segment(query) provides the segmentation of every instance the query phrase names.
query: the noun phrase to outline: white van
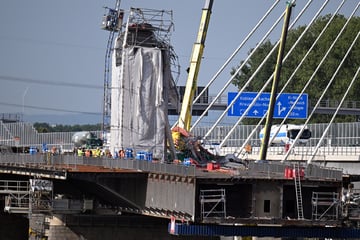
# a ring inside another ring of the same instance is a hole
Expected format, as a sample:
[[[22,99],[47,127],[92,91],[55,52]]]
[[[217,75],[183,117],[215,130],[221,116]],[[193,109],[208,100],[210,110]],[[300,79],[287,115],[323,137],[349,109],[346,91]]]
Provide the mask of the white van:
[[[275,138],[274,139],[271,143],[270,145],[283,145],[291,143],[294,141],[300,131],[304,126],[305,125],[286,124],[281,126],[277,125],[273,125],[271,128],[269,142],[274,135],[278,130],[278,132]],[[300,137],[297,142],[297,144],[301,145],[305,145],[309,140],[311,137],[311,132],[306,125]],[[259,137],[261,141],[263,140],[265,128],[263,128],[260,132]]]

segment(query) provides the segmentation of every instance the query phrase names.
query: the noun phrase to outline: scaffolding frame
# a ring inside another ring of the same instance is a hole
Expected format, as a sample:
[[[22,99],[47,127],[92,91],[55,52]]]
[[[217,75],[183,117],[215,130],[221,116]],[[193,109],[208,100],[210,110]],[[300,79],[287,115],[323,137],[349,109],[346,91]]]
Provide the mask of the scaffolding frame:
[[[168,50],[170,57],[171,72],[175,83],[178,81],[180,74],[180,66],[178,58],[170,42],[172,34],[174,30],[173,14],[173,10],[160,10],[144,8],[131,8],[127,22],[123,32],[119,32],[119,38],[122,42],[126,37],[126,47],[143,46],[156,47],[156,48]],[[120,57],[123,44],[114,47],[117,51],[116,55]]]
[[[201,215],[203,221],[204,220],[208,218],[220,218],[225,219],[226,217],[226,196],[225,189],[210,189],[206,190],[200,190]]]
[[[339,216],[339,208],[340,204],[339,193],[333,192],[313,192],[312,197],[312,219],[317,221],[324,220],[338,220]]]
[[[166,48],[170,46],[170,42],[171,34],[174,28],[173,17],[173,12],[170,10],[160,10],[141,8],[131,8],[128,23],[129,28],[125,30],[133,30],[137,33],[148,30],[155,34],[154,35],[156,42],[152,42],[153,44],[157,44],[157,47],[166,47]],[[135,41],[132,45],[142,44],[145,42],[137,42]],[[150,39],[144,39],[147,41]]]
[[[0,194],[6,194],[5,199],[5,205],[4,210],[5,212],[14,213],[22,213],[26,214],[29,213],[30,191],[29,181],[5,180],[0,180]]]

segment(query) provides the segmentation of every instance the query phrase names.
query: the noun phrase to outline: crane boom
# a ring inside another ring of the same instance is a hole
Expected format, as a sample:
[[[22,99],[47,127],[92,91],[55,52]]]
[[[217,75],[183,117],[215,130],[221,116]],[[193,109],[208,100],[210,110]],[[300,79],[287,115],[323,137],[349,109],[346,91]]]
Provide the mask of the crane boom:
[[[203,53],[207,30],[208,29],[213,1],[214,0],[206,0],[204,8],[202,10],[202,14],[198,34],[197,39],[193,46],[192,52],[186,85],[180,114],[178,124],[179,127],[189,131],[191,126],[192,115],[192,105],[194,97],[195,92],[197,88],[197,79]]]

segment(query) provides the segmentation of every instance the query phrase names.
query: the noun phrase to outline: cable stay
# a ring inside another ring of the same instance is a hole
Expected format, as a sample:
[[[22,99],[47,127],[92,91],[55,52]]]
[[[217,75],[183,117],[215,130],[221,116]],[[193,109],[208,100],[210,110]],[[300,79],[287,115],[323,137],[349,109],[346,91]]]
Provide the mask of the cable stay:
[[[269,57],[265,57],[263,61],[243,86],[231,103],[229,103],[227,108],[213,124],[210,128],[201,138],[204,140],[208,139],[215,130],[215,129],[225,116],[240,95],[246,88],[254,78]],[[300,68],[303,63],[308,57],[311,52],[314,48],[316,44],[329,26],[344,4],[346,0],[343,0],[338,6],[316,39],[303,58],[284,85],[280,93],[284,92],[284,91]],[[255,48],[249,53],[249,57],[237,68],[235,74],[226,82],[224,86],[217,95],[211,102],[199,118],[195,121],[190,130],[191,131],[196,127],[211,108],[220,98],[227,88],[232,82],[235,77],[249,60],[252,54],[262,42],[259,42]],[[266,82],[256,98],[252,100],[252,102],[242,114],[242,115],[229,131],[226,131],[227,135],[221,138],[221,141],[219,147],[223,147],[246,115],[254,105],[260,94],[264,92],[264,90],[270,81]],[[295,47],[301,40],[305,34],[323,11],[330,0],[325,0],[322,4],[305,29],[297,39],[295,45],[294,43],[284,59],[284,62],[288,58]],[[209,87],[232,59],[257,28],[260,23],[259,22],[256,26],[244,40],[236,50],[214,76],[206,86],[205,88],[209,88]],[[290,104],[291,109],[287,112],[287,116],[282,121],[281,125],[284,125],[285,121],[287,120],[301,98],[306,89],[312,81],[313,76],[304,87],[302,91],[298,96],[294,103]],[[258,129],[266,115],[259,121],[257,126],[252,131],[243,144],[239,149],[243,149],[247,145],[251,138],[258,130]],[[288,29],[292,28],[312,2],[313,1],[309,0],[297,16]],[[279,43],[278,41],[269,55],[273,53]],[[201,97],[201,93],[194,99],[194,103]],[[273,141],[276,135],[275,133],[269,141]],[[352,18],[354,14],[351,14],[348,20]],[[291,148],[287,153],[287,154],[291,154]],[[304,129],[297,135],[300,136]],[[297,139],[295,139],[293,144],[296,144]],[[275,28],[276,24],[270,28]],[[272,30],[271,30],[266,34],[270,34]],[[303,125],[305,130],[306,124]],[[315,71],[313,75],[315,75],[317,71]],[[279,20],[284,15],[282,14]],[[265,37],[262,39],[266,39],[266,35]],[[238,149],[234,153],[238,152]]]
[[[277,41],[277,42],[262,62],[249,79],[237,94],[233,100],[224,111],[218,119],[213,125],[203,138],[204,139],[206,139],[215,128],[225,116],[229,110],[240,96],[240,95],[250,83],[254,78],[256,74],[260,71],[261,68],[270,57],[271,55],[276,49],[280,42],[281,41]],[[303,8],[289,28],[291,29],[299,19],[300,17],[305,11],[309,6],[312,1],[313,0],[309,0],[308,4]],[[255,104],[255,101],[259,98],[260,94],[270,82],[270,77],[269,80],[265,83],[263,88],[255,98],[252,103],[253,104]],[[238,122],[242,120],[252,106],[253,105],[250,105],[247,110],[243,113],[242,117]],[[240,68],[239,68],[232,77],[231,82],[233,80],[240,70]],[[284,14],[282,14],[282,15],[278,20],[279,23],[281,19]],[[221,148],[224,145],[220,145]]]
[[[325,54],[310,78],[310,80],[313,79],[320,68],[331,51],[334,47],[336,43],[346,28],[351,19],[351,18],[356,12],[360,5],[360,3],[358,3],[358,4],[353,11],[336,37],[326,53]],[[342,62],[338,67],[330,81],[328,83],[318,100],[314,107],[312,111],[309,115],[307,119],[304,124],[304,126],[306,126],[310,120],[315,111],[318,107],[325,94],[330,87],[334,79],[337,72],[340,68],[342,64]],[[291,151],[294,147],[294,144],[291,144],[289,149],[281,161],[285,161],[288,157]],[[302,128],[294,140],[295,144],[297,142],[303,132],[304,128]],[[347,52],[345,56],[348,56],[346,55],[350,53],[348,52]]]
[[[245,38],[242,42],[217,72],[212,78],[206,85],[204,88],[193,101],[193,105],[194,104],[203,96],[206,91],[210,87],[220,74],[242,48],[245,44],[256,31],[259,27],[264,21],[279,2],[281,0],[278,0],[274,2],[274,3],[268,10],[262,18],[260,19],[256,25]],[[210,104],[209,108],[204,111],[207,112],[210,108],[221,95],[223,91],[216,96],[214,101]],[[197,120],[192,126],[190,130],[190,131],[196,126],[199,121]],[[228,81],[226,85],[225,84],[225,88],[230,85],[231,81]],[[200,119],[206,114],[202,114],[199,118]],[[175,126],[178,124],[178,120],[174,125]]]
[[[259,43],[253,50],[246,59],[243,63],[237,70],[235,74],[228,80],[222,89],[221,89],[213,100],[205,110],[203,114],[197,119],[191,128],[190,131],[195,127],[197,126],[199,122],[200,122],[217,100],[221,97],[224,92],[232,82],[236,75],[245,65],[249,60],[254,53],[260,46],[260,44],[264,42],[269,36],[276,26],[280,21],[282,18],[284,13],[282,13],[277,20],[275,24],[272,25],[268,31],[264,36],[259,42]],[[274,5],[270,7],[270,8],[265,15],[251,31],[244,40],[242,44],[239,45],[239,46],[231,57],[227,60],[227,64],[221,67],[223,68],[227,67],[226,66],[231,60],[247,41],[255,32],[257,30],[259,26],[266,18],[276,5],[274,3]],[[210,86],[215,80],[223,69],[222,69],[220,70],[219,70],[206,87],[209,88]],[[194,104],[198,99],[197,97],[194,101]],[[201,94],[198,96],[201,97]]]
[[[329,123],[329,124],[323,133],[316,147],[308,160],[308,164],[310,164],[314,158],[314,157],[322,143],[324,138],[327,134],[329,130],[331,125],[334,121],[334,120],[338,113],[342,105],[355,81],[356,80],[360,70],[360,67],[359,67],[352,80],[349,86],[343,96],[338,106]],[[334,75],[335,76],[339,70],[344,61],[353,47],[358,38],[360,34],[360,32],[358,32],[358,33],[352,44],[348,50],[348,52],[347,52],[339,66]]]
[[[332,16],[324,27],[321,32],[315,40],[312,45],[302,59],[286,82],[280,91],[279,95],[284,92],[286,88],[293,79],[295,75],[298,71],[311,52],[314,48],[321,37],[328,28],[328,27],[336,15],[342,7],[346,0],[343,0],[335,11]],[[278,133],[280,129],[288,118],[298,102],[310,83],[313,81],[310,79],[303,88],[296,100],[295,100],[287,114],[279,125],[279,128],[275,131],[273,136],[269,142],[270,145],[275,138]],[[303,36],[308,30],[319,14],[328,2],[326,1],[315,16],[298,39],[289,51],[290,54],[293,49],[302,38]],[[259,122],[247,138],[243,144],[240,149],[243,149],[250,140],[253,135],[254,135],[258,128],[262,123],[265,118],[267,113],[259,120]],[[287,54],[284,59],[285,62],[289,55]],[[235,127],[230,131],[230,132],[234,131]],[[273,77],[271,75],[270,79]]]

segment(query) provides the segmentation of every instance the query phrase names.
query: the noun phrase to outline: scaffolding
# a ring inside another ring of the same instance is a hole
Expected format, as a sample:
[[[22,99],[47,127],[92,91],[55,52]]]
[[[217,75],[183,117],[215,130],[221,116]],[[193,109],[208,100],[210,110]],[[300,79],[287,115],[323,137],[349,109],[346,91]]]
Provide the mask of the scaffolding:
[[[148,9],[131,8],[124,27],[117,37],[115,42],[112,66],[111,98],[110,151],[116,153],[120,149],[131,148],[135,151],[144,151],[153,152],[155,158],[165,160],[166,156],[164,152],[166,148],[164,139],[171,139],[171,134],[167,116],[169,103],[178,105],[178,94],[176,90],[176,79],[179,73],[178,64],[174,64],[177,58],[170,43],[170,39],[173,28],[173,18],[172,11]],[[138,129],[148,125],[152,126],[145,129]],[[134,110],[129,113],[129,108]]]
[[[4,211],[13,214],[27,214],[29,218],[29,239],[34,239],[30,237],[34,237],[37,239],[42,239],[46,235],[46,231],[49,227],[49,215],[52,210],[53,190],[53,185],[52,181],[41,179],[31,179],[28,181],[6,180],[0,180],[0,194],[5,194],[5,202]]]
[[[29,214],[30,217],[34,213],[49,213],[52,209],[53,191],[53,187],[52,181],[41,179],[30,179],[30,181],[4,180],[0,180],[0,194],[5,194],[5,204],[4,211],[11,213],[16,213]]]
[[[53,185],[52,181],[43,179],[30,179],[30,203],[29,205],[30,209],[30,213],[49,213],[52,211],[53,191]]]
[[[174,24],[173,23],[173,16],[172,11],[160,10],[149,9],[131,8],[128,23],[128,30],[130,34],[128,38],[128,44],[131,45],[145,46],[142,44],[148,45],[152,45],[152,47],[164,47],[168,48],[170,45],[170,39]]]
[[[110,8],[105,8],[109,11],[103,15],[102,21],[101,28],[110,32],[109,34],[106,51],[105,58],[104,84],[104,88],[103,111],[103,115],[102,132],[105,133],[109,131],[110,127],[111,103],[111,57],[113,53],[113,44],[115,36],[115,33],[121,31],[123,22],[124,12],[123,10],[119,9],[120,5],[120,1],[118,0],[116,4],[114,9]],[[106,136],[106,134],[103,135]]]
[[[315,220],[321,221],[322,220],[338,220],[339,214],[339,208],[340,204],[339,194],[335,192],[313,192],[312,197],[312,219]]]
[[[123,60],[123,49],[132,46],[152,47],[167,50],[170,58],[170,67],[174,83],[178,81],[180,70],[178,58],[170,44],[170,39],[174,24],[173,23],[173,15],[172,11],[137,8],[131,8],[128,17],[127,22],[123,24],[123,19],[125,15],[125,10],[119,10],[119,2],[118,0],[115,9],[108,9],[108,13],[103,16],[102,29],[110,31],[105,59],[104,87],[103,118],[102,130],[103,134],[104,142],[107,142],[107,133],[109,133],[111,126],[111,114],[112,98],[111,94],[112,84],[111,74],[113,68],[121,65]],[[111,63],[111,58],[115,53],[115,61]],[[118,37],[115,38],[115,33],[118,33]]]
[[[29,182],[27,181],[5,180],[0,180],[0,194],[6,194],[5,199],[5,205],[4,210],[5,212],[14,213],[23,213],[27,214],[29,212],[30,192]]]
[[[226,200],[225,189],[210,189],[206,190],[200,190],[200,194],[201,212],[202,220],[206,220],[208,218],[218,218],[225,219],[226,217]]]
[[[173,12],[170,10],[160,10],[141,8],[131,8],[126,25],[123,31],[120,31],[117,41],[115,44],[116,66],[119,66],[122,62],[122,53],[123,47],[137,46],[158,48],[167,50],[169,51],[172,77],[176,83],[180,74],[180,67],[177,55],[170,43],[171,35],[174,29],[173,16]]]

